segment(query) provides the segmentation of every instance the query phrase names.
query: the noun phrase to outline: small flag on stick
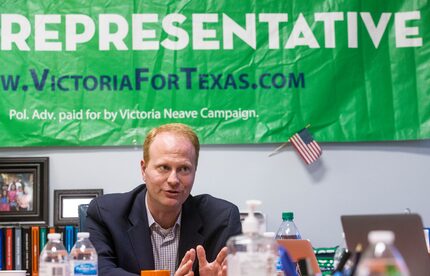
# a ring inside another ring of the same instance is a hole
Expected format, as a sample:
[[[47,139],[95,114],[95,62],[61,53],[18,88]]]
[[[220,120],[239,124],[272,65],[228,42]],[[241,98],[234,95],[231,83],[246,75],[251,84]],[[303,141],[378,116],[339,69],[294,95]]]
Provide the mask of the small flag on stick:
[[[291,142],[306,164],[310,164],[317,160],[321,156],[322,152],[321,148],[318,144],[313,138],[307,128],[304,128],[292,136],[289,140]]]

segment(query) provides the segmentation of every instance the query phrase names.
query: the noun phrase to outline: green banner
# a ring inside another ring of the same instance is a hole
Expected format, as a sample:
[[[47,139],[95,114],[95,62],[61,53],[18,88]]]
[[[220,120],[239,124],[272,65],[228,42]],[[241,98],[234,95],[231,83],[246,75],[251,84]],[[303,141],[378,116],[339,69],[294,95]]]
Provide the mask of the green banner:
[[[349,0],[301,0],[279,1],[268,0],[220,1],[175,0],[166,2],[104,0],[82,1],[11,0],[0,2],[0,147],[33,146],[100,146],[140,144],[147,131],[155,126],[170,122],[181,122],[193,126],[204,144],[269,143],[286,142],[292,135],[307,125],[318,142],[339,142],[430,139],[430,3],[426,0]]]

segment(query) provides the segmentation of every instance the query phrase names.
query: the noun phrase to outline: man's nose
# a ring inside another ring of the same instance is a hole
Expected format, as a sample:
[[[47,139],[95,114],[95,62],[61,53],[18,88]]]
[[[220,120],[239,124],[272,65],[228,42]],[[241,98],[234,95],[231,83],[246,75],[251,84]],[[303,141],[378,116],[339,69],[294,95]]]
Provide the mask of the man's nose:
[[[169,175],[168,179],[168,183],[171,184],[177,184],[179,183],[179,179],[176,171],[174,170],[172,170]]]

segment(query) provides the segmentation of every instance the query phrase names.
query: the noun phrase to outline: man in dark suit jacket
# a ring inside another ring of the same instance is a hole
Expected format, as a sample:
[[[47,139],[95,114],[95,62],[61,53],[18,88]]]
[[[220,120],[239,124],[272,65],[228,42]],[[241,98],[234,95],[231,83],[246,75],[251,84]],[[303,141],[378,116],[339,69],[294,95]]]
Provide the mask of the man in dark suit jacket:
[[[229,202],[206,195],[191,196],[190,192],[193,184],[198,161],[199,145],[198,138],[189,127],[181,124],[169,124],[153,129],[146,138],[144,145],[144,157],[141,163],[142,174],[146,185],[141,185],[128,193],[104,195],[93,200],[88,208],[86,226],[99,257],[99,275],[137,275],[141,270],[162,269],[170,269],[175,276],[192,275],[226,275],[225,261],[227,253],[225,246],[227,239],[242,232],[238,207]],[[176,252],[165,254],[163,258],[175,258],[168,268],[161,267],[154,258],[154,252],[162,251],[155,241],[153,229],[160,229],[164,233],[170,231],[177,240]]]

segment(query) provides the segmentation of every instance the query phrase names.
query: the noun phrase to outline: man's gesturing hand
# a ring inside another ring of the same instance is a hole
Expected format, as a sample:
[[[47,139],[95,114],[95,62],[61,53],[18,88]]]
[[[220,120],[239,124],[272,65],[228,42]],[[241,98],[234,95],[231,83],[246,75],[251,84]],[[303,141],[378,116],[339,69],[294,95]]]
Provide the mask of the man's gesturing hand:
[[[174,275],[177,276],[193,276],[194,274],[192,268],[196,255],[195,249],[191,249],[187,251],[182,260],[177,270]]]
[[[206,254],[203,246],[199,245],[197,247],[197,257],[199,264],[199,270],[200,276],[227,276],[227,267],[226,262],[227,252],[227,248],[225,247],[219,252],[216,258],[213,262],[209,263],[206,258]],[[191,249],[187,251],[174,275],[177,276],[194,276],[194,273],[192,269],[196,256],[196,249]]]
[[[206,254],[204,248],[200,245],[198,246],[197,247],[197,256],[199,263],[199,272],[201,276],[226,276],[227,274],[227,267],[226,262],[227,252],[227,248],[225,247],[219,252],[216,258],[212,263],[208,263],[207,259],[206,258]]]

